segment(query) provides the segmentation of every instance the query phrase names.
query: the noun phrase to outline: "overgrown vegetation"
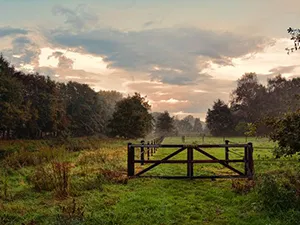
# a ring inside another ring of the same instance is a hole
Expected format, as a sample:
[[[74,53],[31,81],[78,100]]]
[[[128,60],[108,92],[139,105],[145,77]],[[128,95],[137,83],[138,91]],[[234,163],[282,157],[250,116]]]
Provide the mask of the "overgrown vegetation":
[[[49,155],[48,151],[58,148],[65,153],[61,155],[56,154],[38,164],[32,163],[5,163],[13,154],[4,154],[1,159],[0,198],[0,224],[138,224],[256,224],[294,224],[299,218],[299,175],[300,167],[298,163],[282,162],[274,158],[271,151],[255,149],[261,146],[272,148],[274,144],[266,139],[248,138],[254,144],[254,152],[256,176],[254,180],[199,180],[190,181],[182,180],[139,179],[127,180],[126,173],[126,147],[127,141],[112,139],[85,138],[81,139],[69,139],[66,145],[44,141],[5,141],[0,143],[0,147],[6,151],[17,151],[17,146],[24,146],[24,150],[18,153],[22,155],[26,151],[30,152],[32,157],[40,157],[44,154]],[[165,174],[186,174],[186,165],[166,165],[159,165],[152,173]],[[222,166],[206,164],[200,167],[195,166],[195,173],[210,175],[228,172]],[[173,151],[171,148],[163,151],[158,150],[153,159],[159,159]],[[223,143],[223,138],[205,137],[204,143]],[[204,139],[187,137],[185,143],[201,144]],[[210,149],[210,153],[220,158],[224,157],[224,151],[219,149]],[[166,143],[181,143],[181,137],[166,138]],[[244,143],[244,138],[229,138],[230,142]],[[178,154],[177,159],[186,159],[186,153]],[[66,149],[71,144],[76,147],[74,151]],[[231,149],[238,153],[242,153],[244,149]],[[257,159],[267,159],[273,161],[267,162],[261,161]],[[230,155],[233,159],[239,155]],[[134,144],[140,141],[131,140]],[[194,158],[200,157],[195,154]]]

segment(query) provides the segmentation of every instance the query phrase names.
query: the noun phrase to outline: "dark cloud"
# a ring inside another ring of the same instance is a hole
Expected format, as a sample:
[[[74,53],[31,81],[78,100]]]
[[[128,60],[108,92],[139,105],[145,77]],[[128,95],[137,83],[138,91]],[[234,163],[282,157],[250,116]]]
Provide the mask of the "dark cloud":
[[[300,65],[294,65],[290,66],[282,66],[274,68],[268,71],[270,72],[279,75],[277,74],[292,73],[294,70],[295,69],[300,66]]]
[[[13,35],[24,34],[22,35],[28,34],[28,30],[17,28],[6,27],[2,27],[1,29],[0,27],[0,38],[3,37]]]
[[[262,84],[267,84],[269,78],[270,79],[271,79],[279,75],[283,75],[287,73],[293,73],[296,68],[300,67],[300,65],[293,65],[289,66],[281,66],[273,68],[268,71],[271,73],[267,74],[258,74],[257,76],[260,82],[264,83]],[[293,75],[288,78],[292,78],[295,76]]]
[[[103,56],[109,67],[125,69],[131,71],[148,71],[151,78],[160,80],[167,83],[190,84],[194,83],[203,78],[203,74],[199,74],[205,67],[198,68],[199,64],[206,65],[205,62],[212,61],[220,65],[231,65],[231,58],[240,57],[246,54],[259,52],[274,42],[272,40],[261,37],[256,37],[242,36],[227,32],[217,32],[193,28],[169,28],[167,29],[156,29],[137,31],[123,32],[111,29],[99,29],[87,32],[82,32],[74,34],[67,32],[58,30],[52,33],[51,38],[54,43],[69,47],[80,47],[84,49],[89,53],[95,54]],[[160,70],[153,71],[154,67],[159,67]],[[199,57],[203,59],[199,63]]]
[[[24,45],[32,43],[30,39],[26,37],[17,37],[19,38],[15,38],[12,43],[14,44],[12,45]]]
[[[83,4],[80,4],[73,10],[66,7],[60,6],[62,5],[57,5],[53,7],[52,12],[55,15],[60,15],[65,16],[65,20],[64,23],[71,26],[71,28],[73,28],[77,30],[83,30],[90,27],[95,25],[98,21],[98,19],[97,15],[93,14],[90,10],[87,5]]]
[[[12,46],[7,46],[7,48],[1,49],[0,50],[16,68],[20,68],[25,64],[31,64],[36,63],[37,60],[40,53],[40,47],[35,43],[31,39],[29,36],[22,36],[12,39],[11,45],[12,43]]]
[[[143,26],[145,28],[149,27],[155,24],[157,22],[153,21],[148,21],[144,23]]]

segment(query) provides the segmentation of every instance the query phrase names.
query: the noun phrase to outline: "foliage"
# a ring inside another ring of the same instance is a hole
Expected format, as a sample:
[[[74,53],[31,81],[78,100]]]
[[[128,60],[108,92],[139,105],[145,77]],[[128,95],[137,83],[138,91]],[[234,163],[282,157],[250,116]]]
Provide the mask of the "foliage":
[[[35,190],[40,191],[54,191],[55,196],[60,199],[62,199],[67,198],[70,194],[70,176],[71,168],[73,167],[71,163],[69,162],[53,162],[50,166],[46,165],[42,166],[36,168],[35,172],[31,178],[32,179],[30,179],[34,186]]]
[[[300,47],[300,29],[296,29],[289,27],[287,30],[287,31],[291,36],[291,41],[292,39],[294,43],[294,47],[290,48],[286,48],[287,54],[290,54],[290,52],[294,52],[294,51],[299,49]]]
[[[58,199],[50,192],[46,191],[36,192],[29,178],[40,166],[30,166],[11,171],[8,176],[9,190],[13,197],[9,201],[0,199],[0,224],[125,224],[143,224],[147,225],[154,224],[230,224],[297,224],[297,217],[299,220],[299,210],[291,208],[276,215],[272,216],[264,209],[257,192],[252,190],[246,194],[239,194],[233,189],[231,180],[223,179],[217,179],[213,183],[209,180],[177,180],[155,179],[131,179],[128,183],[110,178],[113,172],[109,172],[105,175],[108,179],[103,179],[100,171],[109,170],[126,175],[126,161],[127,155],[126,140],[110,139],[84,138],[79,142],[77,137],[75,143],[83,146],[98,145],[98,149],[81,150],[76,152],[70,151],[67,156],[68,160],[74,164],[70,178],[70,197],[66,199]],[[23,147],[37,150],[48,142],[39,140],[0,141],[0,147],[10,151],[18,148],[20,144],[32,147]],[[296,170],[297,164],[274,162],[263,162],[257,161],[255,165],[256,174],[267,173],[278,168]],[[186,175],[186,165],[165,164],[159,166],[151,172],[172,175]],[[228,170],[216,164],[194,165],[195,175],[209,175],[223,172],[227,174]],[[262,138],[249,137],[249,141],[253,142],[254,146],[264,146],[273,147],[274,143]],[[216,137],[205,137],[205,144],[222,144],[224,139]],[[166,151],[158,151],[155,156],[159,159],[173,152],[175,149],[163,149]],[[166,143],[175,144],[181,144],[181,137],[166,138]],[[210,153],[221,159],[225,153],[219,149],[210,149]],[[265,150],[255,149],[254,157],[265,154],[271,158],[271,154]],[[186,143],[201,142],[201,138],[186,136]],[[235,143],[244,143],[244,138],[228,138]],[[174,157],[176,159],[186,159],[186,151]],[[243,154],[243,148],[231,150]],[[46,162],[48,170],[52,170],[52,164]],[[195,160],[202,156],[195,153]],[[137,143],[137,140],[131,140],[132,143]],[[91,144],[81,143],[92,141]],[[2,170],[3,165],[1,160],[0,166]],[[142,168],[137,164],[137,170]],[[77,204],[72,204],[74,198]],[[230,157],[239,157],[232,154]],[[76,215],[80,215],[83,211],[83,217]],[[243,169],[242,163],[239,168]]]
[[[283,118],[280,118],[274,119],[272,124],[270,124],[273,128],[273,130],[270,136],[272,140],[277,142],[279,147],[276,152],[277,156],[290,155],[300,152],[300,110],[297,110],[299,111],[287,113]]]
[[[258,196],[259,201],[261,204],[261,209],[265,210],[271,213],[271,214],[275,214],[282,211],[286,211],[292,209],[300,210],[300,178],[299,173],[290,171],[278,170],[280,171],[273,171],[260,176],[258,180],[256,188]]]
[[[66,205],[61,205],[60,208],[61,212],[57,217],[57,222],[62,225],[77,224],[81,224],[84,219],[84,207],[78,204],[78,203],[74,197],[71,202]]]
[[[159,136],[164,135],[164,136],[172,134],[174,130],[174,118],[173,118],[170,116],[168,111],[164,111],[166,112],[160,114],[157,118],[156,120],[155,131]]]
[[[75,82],[59,83],[39,74],[26,74],[16,70],[7,61],[1,54],[0,59],[0,139],[22,138],[25,139],[37,139],[49,137],[66,137],[70,136],[74,137],[90,135],[100,135],[104,136],[108,134],[108,125],[115,110],[115,104],[123,98],[121,93],[114,91],[104,91],[96,92],[86,84],[82,84]]]
[[[240,118],[238,120],[252,123],[256,121],[259,116],[260,111],[263,110],[263,106],[264,106],[263,102],[266,90],[264,86],[258,83],[257,75],[254,73],[247,73],[242,76],[242,79],[238,79],[236,88],[232,94],[231,105],[231,109],[236,118]],[[256,110],[259,105],[260,110]]]
[[[294,112],[300,108],[300,100],[299,96],[300,88],[300,78],[287,79],[281,76],[280,74],[274,78],[268,79],[267,85],[263,85],[259,83],[256,73],[245,73],[237,82],[237,86],[233,91],[231,95],[231,99],[228,107],[230,112],[227,109],[228,119],[231,112],[231,117],[230,121],[234,124],[226,131],[231,134],[242,135],[246,132],[250,135],[268,136],[272,131],[272,127],[269,126],[271,121],[275,118],[280,118],[284,117],[284,114],[288,112]],[[217,123],[222,123],[224,127],[229,122],[225,120],[222,122],[220,118]],[[210,109],[208,111],[207,116],[212,114]],[[246,124],[251,124],[251,127],[246,127]],[[210,132],[214,135],[214,131]]]
[[[250,192],[255,186],[255,182],[254,180],[250,180],[242,179],[241,180],[237,179],[233,179],[232,182],[232,188],[234,192],[241,194],[246,194]]]
[[[229,108],[224,102],[219,99],[215,102],[214,103],[213,108],[208,110],[208,111],[206,119],[207,126],[209,129],[212,135],[217,136],[223,136],[230,135],[234,129],[233,130],[234,126],[233,116]]]
[[[123,99],[116,104],[116,109],[111,120],[109,125],[110,131],[113,136],[117,136],[129,139],[132,138],[139,138],[144,137],[151,131],[153,124],[153,117],[149,112],[151,107],[144,96],[143,98],[140,94],[136,93],[132,96],[128,96],[127,98]]]
[[[198,134],[203,132],[203,130],[201,122],[199,118],[196,118],[194,124],[193,128],[193,132],[198,133]]]

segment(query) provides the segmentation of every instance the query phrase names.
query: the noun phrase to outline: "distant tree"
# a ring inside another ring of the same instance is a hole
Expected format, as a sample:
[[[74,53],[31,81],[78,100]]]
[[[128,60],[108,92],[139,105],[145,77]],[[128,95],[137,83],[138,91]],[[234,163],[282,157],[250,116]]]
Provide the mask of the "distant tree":
[[[114,91],[104,91],[102,90],[98,92],[100,98],[104,106],[103,105],[103,110],[106,111],[102,114],[102,118],[104,123],[104,131],[107,132],[108,132],[108,128],[107,127],[109,123],[109,122],[112,118],[117,102],[120,102],[118,101],[122,100],[123,96],[120,92]]]
[[[233,117],[229,108],[224,102],[219,99],[214,103],[214,104],[212,109],[208,109],[206,120],[207,126],[210,131],[211,134],[215,136],[220,136],[231,135],[234,131],[234,124]]]
[[[265,104],[266,88],[262,85],[258,83],[257,75],[254,73],[247,73],[242,76],[242,78],[238,80],[237,84],[237,88],[233,91],[231,99],[231,109],[234,113],[235,117],[238,117],[239,122],[240,120],[253,123],[261,117],[261,114],[264,110]]]
[[[194,122],[193,131],[193,132],[198,133],[202,133],[203,131],[202,125],[200,119],[198,118],[196,118]]]
[[[190,123],[188,119],[184,118],[185,119],[179,120],[178,119],[174,121],[175,126],[178,134],[183,135],[181,134],[186,135],[192,132],[193,131],[193,127]]]
[[[138,138],[145,137],[151,130],[153,126],[153,118],[149,111],[151,107],[144,97],[142,97],[139,93],[135,93],[135,95],[126,97],[120,101],[116,104],[116,109],[114,113],[113,112],[113,117],[109,125],[110,131],[113,136],[117,136],[127,138]]]
[[[192,115],[191,115],[189,115],[185,117],[182,119],[190,123],[192,127],[193,125],[194,127],[195,119]]]
[[[68,120],[70,121],[69,129],[73,137],[74,136],[79,136],[92,135],[96,134],[103,133],[104,129],[104,118],[106,117],[104,109],[105,105],[99,95],[86,84],[80,84],[76,82],[69,82],[65,87],[66,108]]]
[[[166,112],[159,114],[156,121],[155,130],[155,132],[160,135],[164,135],[164,136],[172,134],[174,131],[174,119],[170,116],[168,111],[164,111]]]
[[[245,132],[247,132],[248,124],[248,123],[241,121],[235,126],[235,130],[237,133],[237,135],[245,135]]]

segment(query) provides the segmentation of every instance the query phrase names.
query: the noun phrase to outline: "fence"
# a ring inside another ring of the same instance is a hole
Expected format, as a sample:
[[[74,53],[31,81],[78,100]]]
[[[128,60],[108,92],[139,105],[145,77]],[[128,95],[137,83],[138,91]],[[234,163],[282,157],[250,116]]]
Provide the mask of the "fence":
[[[147,177],[170,178],[178,179],[187,178],[193,179],[196,178],[247,178],[252,179],[254,174],[253,152],[253,148],[252,143],[244,144],[229,144],[229,141],[225,141],[225,144],[215,144],[211,145],[207,144],[197,145],[185,145],[159,144],[162,142],[163,138],[158,139],[158,140],[145,143],[144,141],[140,144],[136,144],[128,143],[128,164],[127,173],[128,177]],[[187,176],[141,176],[143,174],[161,164],[166,164],[164,163],[173,164],[187,164]],[[222,165],[227,168],[236,174],[230,175],[199,176],[194,176],[194,164],[205,164],[207,163],[217,163]],[[152,156],[158,149],[162,149],[164,148],[179,148],[172,153],[162,159],[158,160],[150,160],[150,156]],[[244,154],[242,159],[229,159],[229,149],[233,147],[244,148]],[[206,148],[224,148],[224,159],[219,159],[204,150],[202,150]],[[187,150],[187,160],[168,160],[178,154],[184,151]],[[194,160],[194,151],[199,152],[209,158],[209,160]],[[135,170],[135,166],[138,162],[140,165],[149,164],[153,164],[148,167],[136,173]],[[240,171],[240,170],[232,166],[233,163],[244,163],[244,171]],[[140,150],[140,159],[135,159],[136,150]],[[147,159],[145,161],[145,154],[147,155]]]

